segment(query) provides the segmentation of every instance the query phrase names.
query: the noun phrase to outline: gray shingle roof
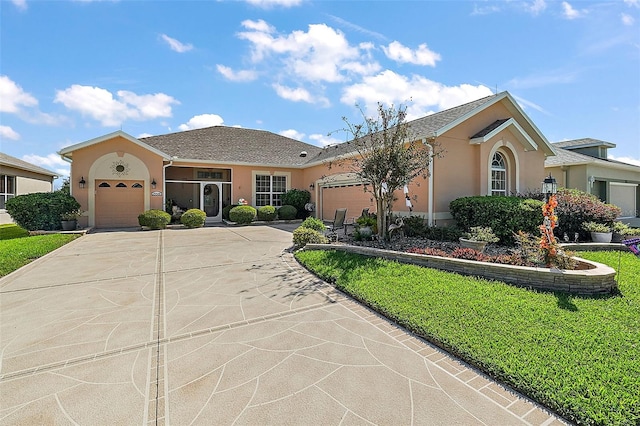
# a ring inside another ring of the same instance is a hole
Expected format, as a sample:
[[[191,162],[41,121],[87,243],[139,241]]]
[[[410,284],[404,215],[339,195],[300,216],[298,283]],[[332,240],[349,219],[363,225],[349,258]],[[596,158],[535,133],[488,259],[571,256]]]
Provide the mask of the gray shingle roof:
[[[506,119],[497,120],[488,126],[476,133],[475,135],[471,136],[471,139],[480,138],[481,138],[487,135],[507,121],[509,120],[508,118]]]
[[[571,165],[593,163],[596,159],[593,157],[568,150],[567,149],[559,148],[555,143],[556,147],[556,155],[545,158],[545,167],[554,167],[564,165]]]
[[[614,148],[617,146],[615,144],[610,142],[589,138],[578,139],[552,143],[555,147],[567,149],[571,149],[591,147],[598,147],[602,146],[610,148]]]
[[[496,95],[492,95],[442,111],[408,122],[411,132],[417,139],[425,137],[431,137],[438,131],[477,108],[493,99]],[[314,157],[309,157],[308,162],[322,161],[331,158],[344,155],[355,151],[352,141],[342,143],[327,147]]]
[[[50,176],[58,176],[58,173],[53,172],[19,159],[0,152],[0,165],[16,168]]]
[[[142,142],[179,159],[191,159],[216,162],[298,166],[305,164],[310,157],[314,157],[322,148],[266,131],[243,128],[220,126],[199,129],[145,138],[139,138]],[[302,151],[307,151],[307,157],[300,157]]]

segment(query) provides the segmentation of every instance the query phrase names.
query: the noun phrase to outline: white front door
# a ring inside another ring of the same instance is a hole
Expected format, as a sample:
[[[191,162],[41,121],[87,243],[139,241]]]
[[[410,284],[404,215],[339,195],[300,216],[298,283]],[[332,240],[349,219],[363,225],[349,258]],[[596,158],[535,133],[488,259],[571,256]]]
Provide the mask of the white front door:
[[[217,182],[206,182],[201,184],[201,200],[200,205],[202,206],[202,210],[206,213],[207,219],[211,221],[222,221],[221,192],[221,188],[222,184]]]

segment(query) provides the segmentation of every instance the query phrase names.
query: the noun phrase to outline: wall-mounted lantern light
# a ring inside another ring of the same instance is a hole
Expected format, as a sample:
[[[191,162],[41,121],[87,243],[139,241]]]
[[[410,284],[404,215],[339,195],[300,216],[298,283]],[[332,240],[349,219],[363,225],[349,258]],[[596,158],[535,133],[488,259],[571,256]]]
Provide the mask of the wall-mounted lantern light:
[[[154,178],[151,183],[151,185],[152,189],[156,189],[157,184]]]
[[[82,176],[79,182],[79,188],[83,189],[84,187],[85,189],[86,182],[83,176]]]
[[[315,183],[312,182],[309,186],[310,189],[313,190],[315,189]]]

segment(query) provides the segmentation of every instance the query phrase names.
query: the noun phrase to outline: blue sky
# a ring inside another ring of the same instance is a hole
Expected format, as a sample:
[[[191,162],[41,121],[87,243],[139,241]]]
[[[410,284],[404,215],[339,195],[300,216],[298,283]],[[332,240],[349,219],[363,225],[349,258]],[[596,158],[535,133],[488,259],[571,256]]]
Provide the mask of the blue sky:
[[[268,130],[320,146],[345,140],[345,135],[327,133],[343,127],[342,116],[354,123],[362,122],[356,103],[368,112],[378,101],[406,105],[412,119],[508,89],[550,142],[589,137],[618,144],[610,153],[619,160],[640,164],[640,0],[598,1],[316,1],[294,0],[202,1],[74,1],[0,0],[0,151],[68,176],[69,165],[56,154],[61,148],[121,129],[137,138],[218,124]]]

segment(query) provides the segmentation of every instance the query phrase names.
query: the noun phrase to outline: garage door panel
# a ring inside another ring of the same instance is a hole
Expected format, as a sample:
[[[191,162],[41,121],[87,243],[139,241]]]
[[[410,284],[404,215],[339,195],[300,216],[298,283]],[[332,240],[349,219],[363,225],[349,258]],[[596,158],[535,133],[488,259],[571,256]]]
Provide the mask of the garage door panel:
[[[375,202],[371,193],[365,192],[362,185],[349,185],[351,186],[331,187],[323,188],[322,220],[333,220],[335,216],[335,211],[340,208],[348,207],[347,218],[356,218],[360,216],[363,209],[368,208],[374,213],[376,209]]]
[[[96,227],[102,228],[109,227],[127,227],[138,226],[137,216],[144,211],[144,189],[142,185],[142,181],[129,180],[125,181],[101,180],[96,182],[95,219]]]

